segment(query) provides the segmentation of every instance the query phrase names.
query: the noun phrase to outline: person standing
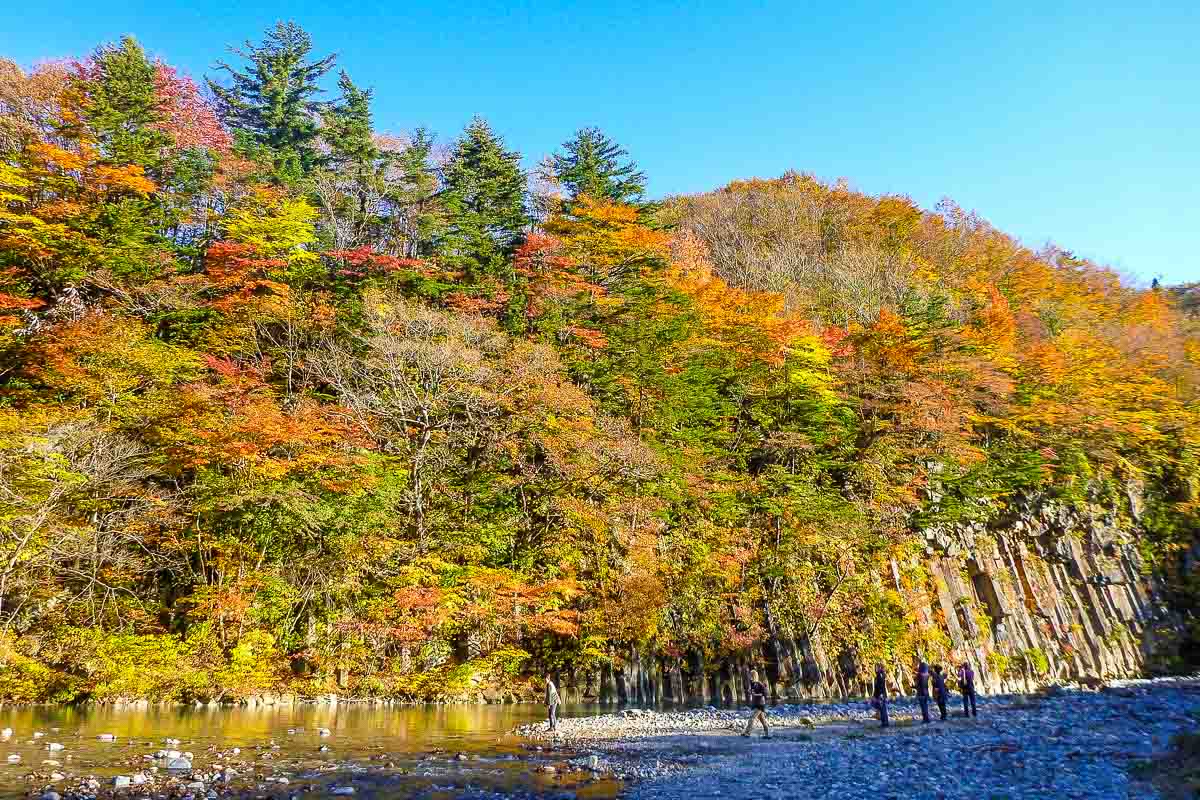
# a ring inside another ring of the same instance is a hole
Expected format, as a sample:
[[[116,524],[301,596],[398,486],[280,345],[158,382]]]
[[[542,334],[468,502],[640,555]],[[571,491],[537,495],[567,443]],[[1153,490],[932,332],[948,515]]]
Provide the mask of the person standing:
[[[873,701],[879,713],[881,723],[881,727],[885,728],[889,726],[888,708],[888,696],[885,673],[883,664],[879,663],[876,668],[874,681],[873,696]]]
[[[933,688],[933,695],[939,709],[941,722],[947,720],[947,690],[942,665],[934,665],[932,678]]]
[[[764,731],[763,738],[771,738],[766,716],[766,703],[767,687],[761,682],[758,670],[752,670],[750,676],[750,701],[752,713],[747,725],[742,734],[743,737],[748,737],[756,721],[760,722]]]
[[[969,663],[963,662],[958,669],[958,680],[963,700],[964,716],[971,717],[978,717],[974,679],[974,673]]]
[[[929,724],[931,721],[929,713],[929,703],[930,699],[929,692],[930,675],[927,663],[922,660],[919,664],[915,682],[917,699],[920,707],[924,724]]]
[[[549,674],[546,678],[546,704],[548,708],[549,728],[552,732],[556,731],[557,725],[557,709],[561,702],[557,688]]]

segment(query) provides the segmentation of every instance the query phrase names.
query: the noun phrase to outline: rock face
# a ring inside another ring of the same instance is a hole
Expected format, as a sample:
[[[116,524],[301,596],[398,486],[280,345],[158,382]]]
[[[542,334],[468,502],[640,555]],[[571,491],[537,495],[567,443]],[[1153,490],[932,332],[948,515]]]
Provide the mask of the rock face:
[[[972,663],[980,692],[1024,691],[1058,682],[1092,682],[1138,675],[1154,645],[1154,624],[1163,621],[1151,578],[1143,574],[1130,523],[1123,528],[1118,514],[1094,506],[1082,512],[1054,502],[1027,502],[1008,518],[987,526],[976,524],[923,530],[924,549],[903,563],[892,562],[888,579],[922,628],[949,642],[948,652],[929,654],[946,664],[951,658]],[[617,656],[622,666],[587,675],[561,674],[558,687],[566,700],[635,703],[679,702],[727,704],[746,701],[746,679],[751,658],[705,663],[699,653],[671,659],[631,647]],[[767,609],[766,628],[774,633],[754,662],[766,665],[766,677],[777,699],[832,698],[867,694],[867,665],[858,664],[852,652],[829,652],[818,637],[794,637],[774,623]],[[888,676],[904,691],[912,689],[907,663]],[[1136,525],[1140,500],[1131,490],[1127,512]]]

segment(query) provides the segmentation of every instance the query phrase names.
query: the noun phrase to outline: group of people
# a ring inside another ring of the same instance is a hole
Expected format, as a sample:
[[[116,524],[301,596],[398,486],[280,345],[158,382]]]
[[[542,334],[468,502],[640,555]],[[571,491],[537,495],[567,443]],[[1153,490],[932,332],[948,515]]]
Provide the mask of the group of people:
[[[942,722],[947,719],[947,705],[949,694],[942,665],[935,665],[931,668],[926,662],[921,661],[915,677],[916,695],[925,725],[931,722],[930,709],[931,696],[937,705]],[[768,691],[757,670],[752,670],[750,676],[749,694],[752,714],[741,736],[748,737],[756,722],[761,724],[765,738],[771,738],[766,706]],[[876,711],[882,727],[890,727],[888,707],[890,700],[884,666],[881,662],[875,670],[871,705]],[[978,717],[974,672],[969,663],[964,662],[957,669],[958,686],[962,696],[964,716]],[[546,704],[548,708],[549,727],[552,732],[557,729],[558,707],[561,703],[560,695],[551,677],[546,676]]]
[[[925,725],[931,722],[930,709],[931,696],[937,705],[942,722],[947,719],[947,705],[949,694],[942,665],[934,665],[931,672],[930,666],[924,660],[919,664],[915,679],[916,695]],[[750,684],[750,704],[753,712],[741,736],[748,737],[756,722],[761,724],[765,738],[771,738],[766,712],[767,689],[757,670],[752,670]],[[875,710],[882,727],[890,727],[888,706],[890,701],[884,665],[878,664],[875,672],[871,705]],[[974,672],[970,664],[964,662],[957,669],[958,684],[962,697],[964,716],[978,716]]]
[[[931,722],[929,706],[932,692],[932,699],[937,703],[941,721],[947,720],[947,703],[949,694],[942,665],[934,665],[931,674],[930,666],[922,660],[919,665],[915,679],[916,695],[922,713],[923,723],[927,724]],[[969,663],[964,662],[957,669],[958,683],[962,698],[964,716],[978,717],[974,672]],[[888,705],[889,698],[884,667],[881,663],[876,668],[871,705],[877,710],[882,727],[889,727]]]

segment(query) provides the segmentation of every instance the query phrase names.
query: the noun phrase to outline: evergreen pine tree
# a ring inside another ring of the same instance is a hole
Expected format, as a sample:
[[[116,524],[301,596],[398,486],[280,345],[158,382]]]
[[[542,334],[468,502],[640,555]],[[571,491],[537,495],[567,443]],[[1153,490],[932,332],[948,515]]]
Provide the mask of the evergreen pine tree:
[[[106,160],[114,164],[137,164],[151,172],[161,159],[163,148],[171,142],[169,135],[153,126],[161,120],[160,102],[156,93],[154,64],[149,61],[142,47],[133,37],[125,36],[119,46],[105,45],[95,51],[89,76],[79,84],[87,99],[85,115],[88,128],[95,137]]]
[[[482,118],[475,117],[458,141],[450,160],[443,171],[444,185],[443,199],[448,227],[439,244],[439,252],[447,262],[459,266],[472,278],[482,274],[498,274],[520,242],[527,219],[524,200],[525,176],[520,166],[520,153],[505,150],[503,142]]]
[[[225,87],[209,79],[208,84],[215,96],[220,114],[228,126],[234,130],[243,149],[265,148],[273,166],[274,177],[285,182],[307,175],[322,160],[315,146],[318,135],[317,120],[328,104],[313,99],[320,91],[318,81],[332,69],[336,55],[309,61],[312,45],[310,35],[293,22],[277,22],[258,46],[247,41],[244,49],[232,51],[249,62],[245,70],[241,71],[224,62],[218,62],[217,68],[228,73],[232,83]]]
[[[438,239],[444,230],[444,215],[437,197],[439,180],[432,158],[434,139],[427,129],[418,128],[395,159],[394,168],[399,176],[389,186],[389,199],[394,208],[393,223],[402,245],[402,252],[406,257],[414,258],[428,254],[430,243]]]
[[[372,117],[370,107],[372,92],[356,87],[347,74],[341,71],[338,84],[341,94],[339,101],[324,109],[323,118],[322,138],[329,148],[329,161],[334,168],[342,172],[350,171],[357,172],[369,171],[379,155],[372,133]]]
[[[621,162],[629,153],[610,139],[599,128],[589,127],[578,130],[573,139],[563,143],[564,152],[556,153],[552,156],[554,171],[561,186],[567,190],[569,200],[573,200],[583,193],[597,199],[637,203],[645,192],[645,175],[632,160]]]

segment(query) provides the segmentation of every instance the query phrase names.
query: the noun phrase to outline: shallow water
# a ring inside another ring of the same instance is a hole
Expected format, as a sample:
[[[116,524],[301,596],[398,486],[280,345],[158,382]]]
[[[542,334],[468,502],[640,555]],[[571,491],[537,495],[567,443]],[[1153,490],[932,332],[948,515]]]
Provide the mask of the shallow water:
[[[388,797],[454,796],[469,793],[535,794],[568,790],[584,796],[612,796],[616,787],[563,771],[555,753],[537,751],[507,733],[515,726],[545,719],[545,708],[535,704],[389,707],[342,703],[254,708],[159,708],[137,709],[102,707],[64,708],[48,707],[0,708],[0,729],[13,728],[13,736],[0,740],[0,797],[14,797],[45,786],[52,770],[66,774],[62,789],[79,777],[93,775],[107,786],[112,776],[146,770],[154,763],[144,757],[166,747],[194,753],[193,772],[213,772],[222,767],[233,767],[246,785],[258,784],[248,795],[293,794],[301,787],[327,789],[333,785],[355,785],[359,796]],[[563,717],[596,712],[596,707],[577,706],[564,709]],[[559,763],[556,775],[543,774],[539,767]],[[287,777],[287,786],[266,782],[272,777]],[[16,765],[4,760],[12,753],[22,758]],[[65,745],[61,752],[47,749],[51,742]],[[100,734],[113,734],[115,742],[100,741]],[[165,745],[165,739],[178,739],[179,745]]]

